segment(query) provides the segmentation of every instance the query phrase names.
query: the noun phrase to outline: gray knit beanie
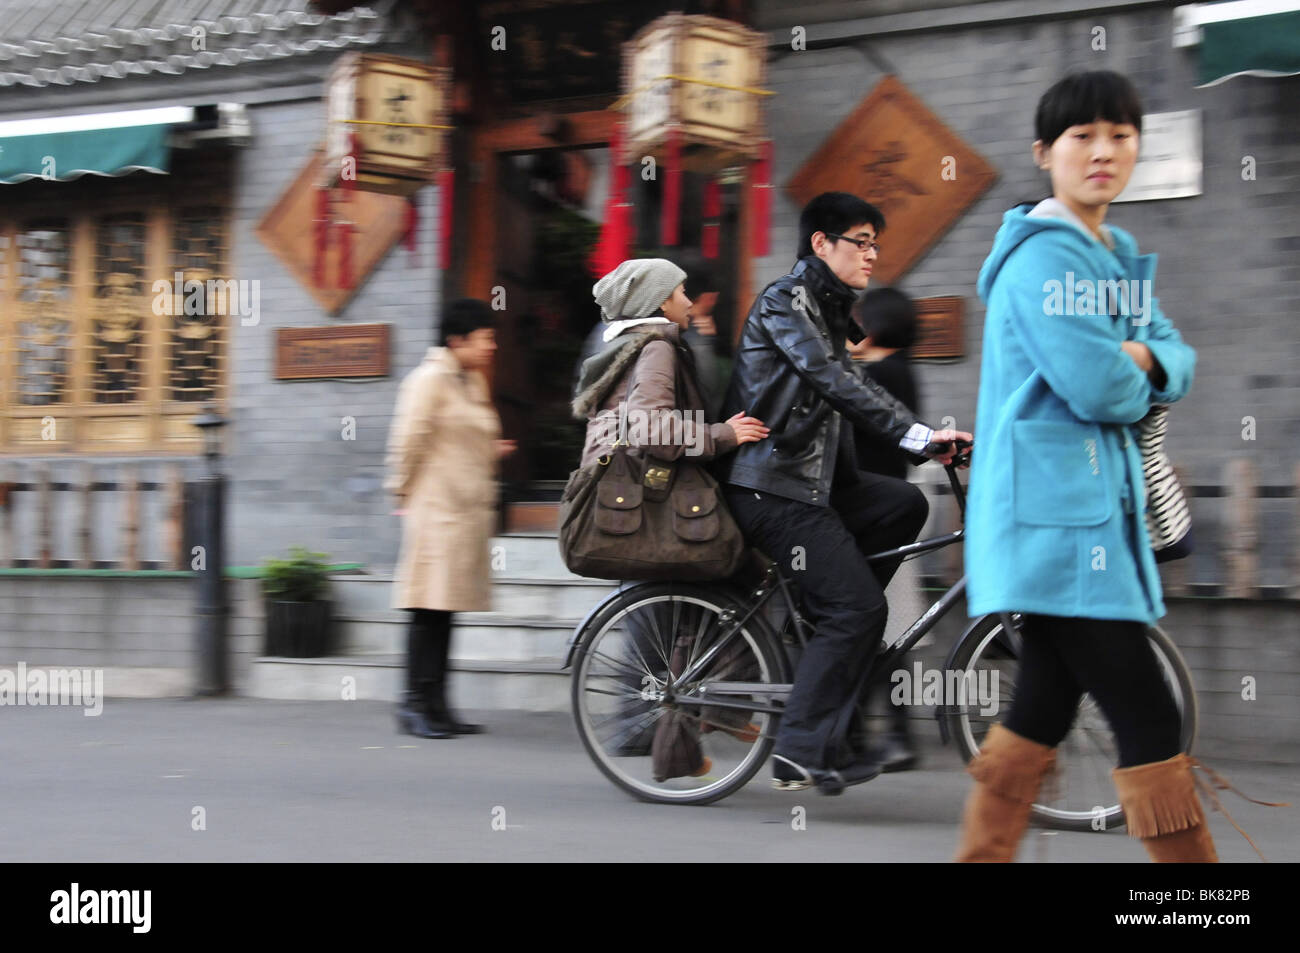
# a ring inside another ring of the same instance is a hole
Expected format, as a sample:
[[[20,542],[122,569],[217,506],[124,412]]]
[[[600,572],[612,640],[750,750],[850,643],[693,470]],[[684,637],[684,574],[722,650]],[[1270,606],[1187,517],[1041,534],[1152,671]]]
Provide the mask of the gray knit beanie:
[[[592,286],[594,298],[601,308],[603,321],[610,322],[626,318],[642,318],[651,316],[670,298],[676,287],[685,281],[686,273],[671,261],[659,258],[626,260]]]

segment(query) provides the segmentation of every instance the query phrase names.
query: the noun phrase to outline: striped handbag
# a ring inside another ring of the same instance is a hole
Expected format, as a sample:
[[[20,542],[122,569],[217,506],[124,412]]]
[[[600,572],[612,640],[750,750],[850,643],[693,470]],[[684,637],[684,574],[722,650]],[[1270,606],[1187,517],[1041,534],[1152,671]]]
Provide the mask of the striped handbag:
[[[1191,553],[1191,520],[1186,498],[1164,449],[1164,441],[1168,420],[1168,405],[1153,405],[1147,415],[1137,423],[1137,441],[1142,461],[1146,491],[1146,520],[1149,537],[1158,562],[1182,558]]]

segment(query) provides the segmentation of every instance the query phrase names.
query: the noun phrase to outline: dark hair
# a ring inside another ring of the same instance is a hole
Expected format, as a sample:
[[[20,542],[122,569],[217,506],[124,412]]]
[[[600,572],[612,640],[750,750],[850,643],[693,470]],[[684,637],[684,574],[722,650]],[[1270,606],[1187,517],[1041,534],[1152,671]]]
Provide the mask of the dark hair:
[[[911,298],[901,291],[891,287],[871,289],[854,304],[854,311],[875,346],[885,348],[907,348],[914,344],[918,333],[917,310]]]
[[[842,234],[848,229],[861,224],[870,224],[878,234],[885,228],[885,218],[879,209],[855,195],[843,192],[827,192],[814,197],[801,212],[799,222],[799,242],[797,257],[803,258],[814,254],[811,244],[812,235],[816,232]]]
[[[464,336],[482,328],[495,326],[494,314],[489,304],[479,299],[463,298],[453,302],[444,309],[438,331],[438,345],[446,346],[449,336]]]
[[[1125,76],[1111,71],[1092,71],[1069,75],[1052,86],[1039,100],[1035,118],[1035,137],[1048,147],[1068,128],[1101,119],[1116,123],[1130,123],[1141,132],[1142,106],[1135,87]]]

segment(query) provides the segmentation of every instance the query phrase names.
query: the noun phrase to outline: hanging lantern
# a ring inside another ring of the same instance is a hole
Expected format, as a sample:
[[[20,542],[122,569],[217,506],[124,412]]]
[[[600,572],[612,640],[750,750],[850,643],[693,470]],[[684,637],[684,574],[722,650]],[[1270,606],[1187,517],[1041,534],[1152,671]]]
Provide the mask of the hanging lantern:
[[[450,71],[414,60],[384,55],[351,53],[342,56],[332,71],[327,86],[328,129],[325,167],[333,185],[341,179],[354,178],[358,190],[408,196],[430,181],[446,165],[448,124],[447,117]]]
[[[765,75],[765,35],[740,24],[709,16],[670,14],[651,22],[624,45],[623,66],[624,95],[619,104],[626,108],[627,126],[623,156],[628,163],[645,155],[664,156],[674,129],[681,144],[683,168],[692,171],[713,171],[757,156],[763,133],[761,99],[771,93],[761,88]]]
[[[448,183],[451,175],[446,167],[450,70],[399,57],[352,52],[341,57],[330,74],[326,94],[328,123],[325,161],[322,165],[313,276],[317,286],[326,286],[324,259],[333,232],[339,243],[339,265],[334,287],[349,289],[355,284],[352,255],[355,225],[348,216],[353,204],[348,198],[355,189],[411,198],[417,190],[438,176]],[[412,248],[418,220],[411,204],[406,231]],[[444,220],[450,221],[449,189],[443,187]],[[330,192],[341,191],[332,202]]]

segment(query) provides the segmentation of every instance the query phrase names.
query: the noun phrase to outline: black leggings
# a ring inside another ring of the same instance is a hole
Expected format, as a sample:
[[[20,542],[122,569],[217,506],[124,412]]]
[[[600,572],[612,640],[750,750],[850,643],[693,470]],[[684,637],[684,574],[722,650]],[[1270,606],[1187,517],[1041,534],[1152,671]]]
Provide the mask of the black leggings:
[[[1180,752],[1180,718],[1158,661],[1145,634],[1146,626],[1139,622],[1025,615],[1023,644],[1015,696],[1005,727],[1019,735],[1049,747],[1056,747],[1071,729],[1080,696],[1087,691],[1097,702],[1115,734],[1119,753],[1119,768],[1169,759]]]

